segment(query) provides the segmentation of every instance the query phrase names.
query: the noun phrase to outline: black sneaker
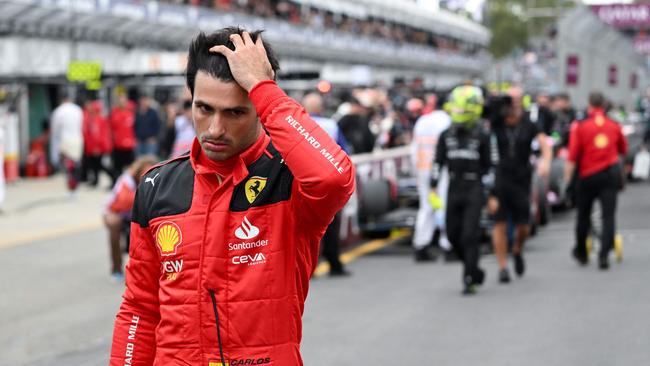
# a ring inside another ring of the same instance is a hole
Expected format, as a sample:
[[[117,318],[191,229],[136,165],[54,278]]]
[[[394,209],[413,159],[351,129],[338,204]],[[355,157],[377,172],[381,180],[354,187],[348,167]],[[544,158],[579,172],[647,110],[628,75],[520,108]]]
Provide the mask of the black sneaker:
[[[510,282],[510,276],[508,271],[506,268],[499,270],[499,277],[498,279],[499,283],[506,284]]]
[[[473,295],[477,293],[478,289],[478,285],[474,284],[465,284],[465,286],[462,292],[463,295]]]
[[[572,255],[573,257],[580,265],[585,266],[588,264],[588,257],[579,253],[578,252],[577,248],[574,248],[572,252]]]
[[[521,253],[519,253],[513,255],[515,274],[516,272],[517,276],[521,277],[524,275],[525,271],[525,262],[523,257]]]
[[[609,263],[608,258],[606,257],[600,257],[599,260],[599,269],[605,271],[603,270],[608,270],[610,266]]]
[[[472,275],[466,275],[463,281],[464,283],[464,287],[462,293],[464,295],[471,295],[476,294],[480,285],[482,285],[485,279],[485,272],[480,268]]]
[[[435,261],[436,258],[435,255],[432,255],[427,248],[425,248],[421,249],[415,250],[415,261],[418,262],[430,262]]]

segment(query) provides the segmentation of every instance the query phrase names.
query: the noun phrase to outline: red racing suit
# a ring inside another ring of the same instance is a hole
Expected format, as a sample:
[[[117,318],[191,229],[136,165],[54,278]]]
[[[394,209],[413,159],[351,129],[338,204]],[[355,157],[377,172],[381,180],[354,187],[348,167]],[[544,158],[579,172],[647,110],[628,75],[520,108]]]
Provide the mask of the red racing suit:
[[[190,153],[153,168],[144,175],[137,192],[133,212],[130,258],[126,271],[126,288],[114,328],[110,365],[198,365],[211,366],[261,365],[294,366],[303,365],[299,349],[302,331],[302,316],[310,278],[318,259],[320,239],[335,213],[341,209],[354,190],[355,178],[353,166],[348,157],[332,139],[313,121],[299,104],[290,98],[270,80],[255,85],[249,96],[266,131],[253,145],[239,155],[222,162],[207,160],[196,138]]]

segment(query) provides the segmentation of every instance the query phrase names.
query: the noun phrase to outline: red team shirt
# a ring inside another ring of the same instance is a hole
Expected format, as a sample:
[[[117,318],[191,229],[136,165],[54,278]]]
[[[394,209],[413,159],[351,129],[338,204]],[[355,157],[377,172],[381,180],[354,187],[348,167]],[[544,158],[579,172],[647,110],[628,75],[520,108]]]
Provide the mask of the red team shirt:
[[[609,167],[617,163],[620,155],[626,154],[628,148],[626,139],[623,135],[621,126],[616,122],[606,117],[603,109],[593,109],[586,120],[579,122],[574,122],[571,127],[569,142],[569,161],[578,164],[579,168],[579,177],[584,178],[604,170]]]

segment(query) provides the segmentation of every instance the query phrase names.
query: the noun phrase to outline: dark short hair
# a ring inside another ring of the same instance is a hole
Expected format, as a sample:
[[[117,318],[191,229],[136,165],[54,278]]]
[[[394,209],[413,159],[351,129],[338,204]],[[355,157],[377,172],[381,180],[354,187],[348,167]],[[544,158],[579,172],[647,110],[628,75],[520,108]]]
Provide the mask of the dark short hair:
[[[186,83],[192,95],[194,94],[194,88],[197,71],[201,70],[216,78],[225,82],[231,82],[235,81],[226,58],[221,54],[209,52],[209,49],[217,45],[224,45],[234,51],[235,47],[230,40],[230,36],[234,34],[242,35],[245,30],[238,27],[228,27],[207,35],[201,31],[190,43],[186,74]],[[267,42],[263,41],[267,56],[275,75],[279,69],[279,63],[273,50]],[[260,29],[250,33],[252,39],[255,43],[258,37],[263,31]]]
[[[606,103],[605,97],[604,97],[602,93],[598,92],[591,92],[589,96],[589,105],[593,107],[600,108],[604,107]]]

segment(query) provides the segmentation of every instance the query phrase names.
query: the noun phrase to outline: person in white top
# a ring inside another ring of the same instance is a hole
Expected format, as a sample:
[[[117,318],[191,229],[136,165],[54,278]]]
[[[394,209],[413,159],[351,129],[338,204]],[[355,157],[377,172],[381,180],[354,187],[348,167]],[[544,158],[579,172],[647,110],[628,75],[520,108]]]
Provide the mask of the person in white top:
[[[83,151],[83,136],[82,132],[83,118],[83,111],[78,105],[74,104],[69,96],[65,95],[61,104],[53,111],[51,119],[51,129],[52,133],[51,148],[52,163],[55,165],[61,164],[65,169],[67,176],[67,183],[68,189],[71,194],[75,192],[78,185],[78,175],[79,167]]]
[[[413,245],[415,253],[415,260],[419,262],[426,261],[431,261],[435,259],[427,249],[432,240],[435,228],[439,228],[441,234],[439,244],[444,249],[448,251],[451,247],[444,231],[445,209],[434,210],[428,198],[430,190],[430,179],[435,150],[440,134],[451,126],[451,120],[448,114],[442,110],[435,110],[422,116],[416,122],[413,132],[413,139],[411,145],[411,155],[412,161],[415,165],[419,198],[419,205],[413,238]],[[448,181],[447,174],[443,173],[437,186],[437,194],[442,200],[443,204],[446,203],[446,196]]]
[[[193,141],[196,136],[192,120],[192,100],[187,100],[183,102],[183,113],[177,116],[174,121],[175,135],[174,143],[170,157],[173,158],[181,155],[187,152],[189,152]]]

